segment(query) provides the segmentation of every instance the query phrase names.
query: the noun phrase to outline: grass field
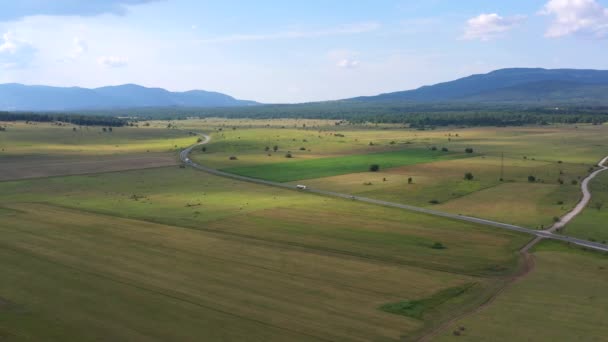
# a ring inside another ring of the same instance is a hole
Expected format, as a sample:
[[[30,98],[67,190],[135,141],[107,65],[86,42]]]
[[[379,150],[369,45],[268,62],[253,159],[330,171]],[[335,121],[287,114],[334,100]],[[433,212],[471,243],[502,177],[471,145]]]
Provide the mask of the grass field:
[[[103,335],[111,339],[143,340],[152,337],[169,340],[206,336],[210,339],[293,340],[394,340],[416,334],[448,316],[480,301],[503,279],[497,276],[512,273],[517,265],[516,249],[527,241],[527,236],[396,210],[232,181],[192,170],[171,168],[7,182],[0,182],[0,202],[3,239],[0,250],[4,280],[0,286],[0,296],[6,309],[0,311],[0,332],[12,339],[87,340]],[[442,290],[474,283],[474,287],[441,303],[423,308],[419,318],[388,314],[378,308],[388,303],[431,298]],[[439,251],[431,246],[439,240],[448,248]]]
[[[564,229],[563,233],[604,243],[608,241],[608,227],[605,222],[608,222],[608,170],[599,175],[590,182],[590,189],[592,197],[588,207],[568,225]]]
[[[386,168],[423,163],[440,160],[445,160],[455,158],[463,158],[467,155],[417,149],[418,150],[407,150],[356,155],[330,158],[325,158],[311,159],[289,163],[270,164],[266,164],[259,166],[247,166],[222,169],[228,172],[251,177],[258,178],[280,182],[287,182],[291,181],[332,176],[337,175],[368,171],[371,165],[376,164]]]
[[[216,168],[247,171],[250,176],[298,182],[317,187],[539,227],[574,204],[580,196],[577,183],[605,150],[605,127],[589,126],[454,129],[418,131],[391,126],[339,126],[333,121],[278,120],[270,121],[209,119],[168,122],[156,121],[137,127],[116,128],[110,133],[93,127],[73,130],[72,126],[10,124],[8,131],[0,133],[0,171],[13,170],[13,178],[39,167],[47,178],[0,181],[0,273],[0,341],[179,340],[257,340],[262,341],[311,340],[394,341],[415,339],[447,320],[478,307],[521,268],[518,250],[531,239],[527,235],[395,209],[241,182],[175,166],[126,171],[112,167],[140,165],[146,157],[171,155],[198,139],[188,131],[213,131],[211,145],[197,148],[193,159]],[[502,295],[489,308],[467,319],[463,338],[509,336],[497,322],[506,317],[511,327],[523,325],[521,336],[553,337],[557,323],[570,329],[568,337],[603,336],[604,330],[593,331],[596,321],[579,324],[585,315],[601,317],[606,303],[598,299],[606,259],[546,242],[534,252],[538,262],[535,271]],[[542,322],[539,333],[526,317],[549,315],[551,294],[568,298],[568,313],[556,318],[555,323]],[[116,172],[57,177],[67,169]],[[372,162],[380,164],[380,172],[366,172]],[[464,181],[463,173],[473,172],[474,180]],[[588,220],[596,222],[600,213],[590,212]],[[593,284],[591,271],[601,273]],[[488,324],[483,313],[494,313]],[[600,235],[600,225],[590,228]],[[521,314],[511,304],[520,303]],[[470,146],[476,153],[463,153]],[[290,150],[295,158],[283,157]],[[441,338],[451,339],[450,331]]]
[[[587,252],[565,246],[556,242],[545,241],[535,248],[533,255],[536,261],[536,266],[532,273],[510,287],[486,308],[472,315],[456,322],[440,336],[432,340],[443,341],[604,341],[608,333],[608,327],[604,322],[608,309],[608,299],[605,295],[605,290],[608,285],[608,257],[594,252]],[[455,336],[453,332],[459,330],[463,326],[465,331],[459,331],[460,336]]]
[[[419,131],[390,126],[383,127],[331,126],[312,128],[248,127],[233,125],[215,129],[212,142],[204,149],[197,147],[193,159],[199,163],[238,174],[296,184],[303,183],[315,188],[341,192],[420,206],[432,206],[442,210],[512,223],[540,229],[553,223],[554,218],[565,214],[580,198],[578,184],[588,173],[590,168],[607,153],[608,145],[606,140],[607,126],[567,126],[448,129]],[[403,160],[392,159],[402,154],[428,156],[444,153],[445,157]],[[366,172],[371,164],[379,163],[380,173]],[[462,176],[469,171],[475,176],[472,181],[465,181]],[[378,160],[368,158],[373,155],[392,157]],[[430,151],[433,146],[439,151],[446,147],[450,153]],[[473,148],[473,155],[463,153],[466,148]],[[284,158],[287,151],[292,152],[293,158]],[[533,176],[536,181],[529,183],[528,176]],[[520,215],[510,215],[516,209]],[[277,152],[271,150],[276,144]],[[238,160],[229,160],[234,155]],[[201,123],[190,123],[191,127]],[[413,183],[407,181],[411,176]]]

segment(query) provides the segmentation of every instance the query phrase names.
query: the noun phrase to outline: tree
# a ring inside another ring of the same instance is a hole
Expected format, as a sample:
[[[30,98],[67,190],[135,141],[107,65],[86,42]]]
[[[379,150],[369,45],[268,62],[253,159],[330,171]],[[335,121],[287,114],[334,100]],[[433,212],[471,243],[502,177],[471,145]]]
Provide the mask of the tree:
[[[446,249],[446,247],[440,242],[435,242],[431,247],[431,248],[436,249]]]
[[[465,149],[466,154],[467,153],[472,153],[474,152],[473,148],[469,148],[471,147]]]
[[[204,145],[202,148],[202,152],[206,152],[207,150],[207,149]]]
[[[108,127],[108,131],[111,132],[112,132],[112,127]]]
[[[410,177],[408,179],[408,184],[413,184],[413,179],[414,178]]]
[[[596,202],[595,201],[594,206],[598,211],[602,209],[603,205],[603,203],[601,202]]]
[[[532,175],[529,175],[528,178],[528,182],[532,183],[536,182],[536,177]]]
[[[230,155],[229,160],[236,160],[239,159],[235,156],[231,156]]]
[[[470,181],[474,179],[474,177],[472,173],[471,172],[467,172],[466,174],[465,172],[464,178],[465,180]]]
[[[437,147],[436,146],[432,146],[431,149],[432,151],[436,151],[437,149]]]
[[[293,157],[291,153],[292,152],[287,152],[285,156],[287,158],[292,158]]]
[[[268,146],[267,147],[266,145],[265,150],[267,153],[270,149],[270,147]]]
[[[273,146],[273,151],[275,152],[280,148],[276,145]]]
[[[370,164],[369,170],[372,172],[378,172],[380,168],[381,167],[377,164],[372,164],[371,166]]]
[[[442,152],[448,152],[449,151],[448,148],[444,147],[440,150],[442,150]]]

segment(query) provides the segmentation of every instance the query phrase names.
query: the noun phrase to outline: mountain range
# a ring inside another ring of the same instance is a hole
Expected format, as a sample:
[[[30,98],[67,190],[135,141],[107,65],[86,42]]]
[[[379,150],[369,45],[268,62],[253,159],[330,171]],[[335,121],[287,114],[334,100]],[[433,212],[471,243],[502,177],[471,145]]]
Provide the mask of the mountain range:
[[[511,68],[498,70],[485,74],[474,75],[452,81],[429,86],[425,86],[412,90],[381,94],[376,96],[358,97],[349,100],[357,101],[372,102],[378,101],[391,102],[434,103],[440,102],[479,103],[486,103],[503,104],[508,103],[531,104],[537,103],[548,104],[571,103],[608,104],[608,70],[556,69],[525,68]]]
[[[31,86],[21,84],[11,83],[9,84],[0,84],[0,110],[11,111],[65,111],[88,110],[102,110],[124,108],[164,107],[228,107],[257,105],[254,101],[239,100],[221,93],[198,90],[182,92],[172,92],[159,88],[148,88],[133,84],[129,84],[91,89],[76,87]]]
[[[485,74],[478,74],[443,83],[421,87],[417,89],[382,94],[374,96],[365,96],[341,100],[355,105],[359,103],[424,104],[443,103],[468,104],[559,105],[563,104],[582,105],[608,105],[608,70],[554,69],[528,68],[511,68],[498,70]],[[199,90],[180,92],[172,92],[159,88],[149,88],[132,84],[91,89],[76,87],[67,88],[44,86],[32,86],[13,83],[0,85],[0,110],[9,111],[65,111],[173,107],[187,108],[242,107],[261,104],[253,101],[239,100],[225,94]]]

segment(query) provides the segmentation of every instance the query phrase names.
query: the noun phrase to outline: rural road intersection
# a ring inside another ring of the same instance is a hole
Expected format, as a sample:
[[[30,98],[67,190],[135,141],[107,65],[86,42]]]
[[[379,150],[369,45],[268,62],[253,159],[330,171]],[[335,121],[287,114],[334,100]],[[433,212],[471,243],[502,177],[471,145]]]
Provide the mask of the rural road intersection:
[[[275,182],[249,177],[242,176],[225,172],[198,164],[192,161],[189,156],[194,147],[206,144],[211,140],[210,136],[201,133],[202,141],[185,149],[180,152],[180,159],[184,164],[211,174],[243,181],[282,188],[312,193],[362,202],[391,207],[442,217],[490,226],[529,234],[537,237],[526,248],[533,246],[534,244],[544,238],[562,241],[592,249],[601,251],[608,252],[608,245],[563,235],[553,234],[556,230],[564,226],[583,210],[588,203],[591,197],[588,187],[589,181],[600,173],[608,169],[604,164],[608,161],[608,157],[604,158],[598,165],[600,168],[591,174],[580,184],[583,192],[583,197],[574,209],[567,214],[558,222],[547,230],[536,230],[510,224],[504,223],[473,217],[443,212],[430,209],[369,198],[334,192],[311,188],[304,190],[300,190],[294,185]]]

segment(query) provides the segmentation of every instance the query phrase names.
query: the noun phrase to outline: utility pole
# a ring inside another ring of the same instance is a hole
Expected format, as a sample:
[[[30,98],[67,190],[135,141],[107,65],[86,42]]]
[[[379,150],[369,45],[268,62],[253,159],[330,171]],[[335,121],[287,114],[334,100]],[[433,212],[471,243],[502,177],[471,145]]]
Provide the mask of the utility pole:
[[[501,182],[504,181],[504,152],[501,152],[501,163],[500,180]]]

